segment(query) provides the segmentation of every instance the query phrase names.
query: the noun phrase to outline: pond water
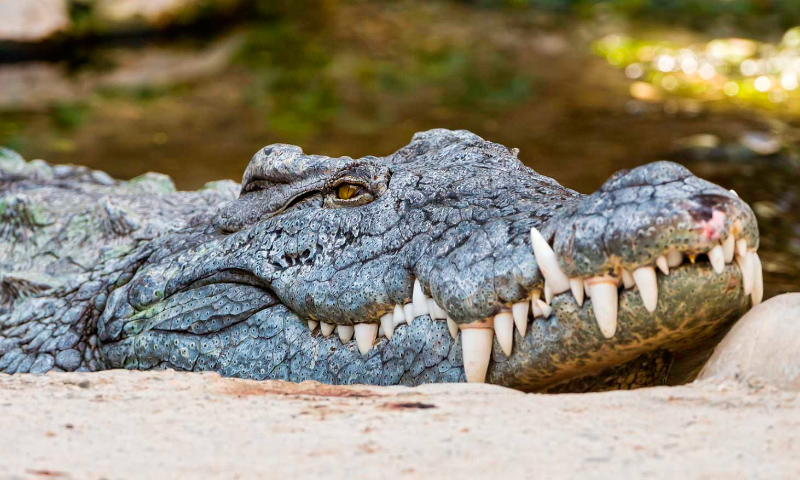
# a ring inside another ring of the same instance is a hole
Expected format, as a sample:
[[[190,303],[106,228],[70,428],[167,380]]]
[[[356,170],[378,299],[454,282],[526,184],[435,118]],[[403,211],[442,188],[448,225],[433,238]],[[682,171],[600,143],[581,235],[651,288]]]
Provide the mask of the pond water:
[[[27,158],[43,158],[51,162],[83,164],[125,179],[153,170],[171,175],[179,188],[191,189],[221,178],[239,179],[251,156],[263,145],[278,142],[299,144],[307,152],[336,156],[386,155],[407,143],[415,131],[440,127],[469,129],[485,138],[521,150],[520,158],[534,169],[586,194],[596,189],[615,171],[666,158],[684,163],[697,174],[736,191],[756,209],[761,227],[767,296],[800,288],[800,191],[795,114],[788,106],[764,105],[663,88],[663,78],[633,78],[616,57],[597,47],[623,26],[561,20],[532,11],[479,9],[463,5],[403,2],[342,4],[321,16],[296,16],[236,26],[210,36],[177,36],[165,41],[136,38],[75,46],[66,62],[31,61],[0,64],[0,143],[20,151]],[[710,38],[674,29],[648,33],[677,45],[705,44]]]

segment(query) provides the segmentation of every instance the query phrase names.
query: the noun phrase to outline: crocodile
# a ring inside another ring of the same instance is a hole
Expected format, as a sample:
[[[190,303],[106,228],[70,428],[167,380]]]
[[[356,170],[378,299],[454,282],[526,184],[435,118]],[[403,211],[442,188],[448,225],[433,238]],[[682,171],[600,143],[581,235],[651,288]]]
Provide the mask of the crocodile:
[[[124,182],[85,167],[29,161],[6,149],[0,157],[0,371],[11,374],[114,369],[213,371],[225,376],[254,379],[311,380],[332,384],[416,385],[433,382],[488,382],[531,392],[592,391],[668,384],[685,358],[702,359],[738,318],[764,297],[758,228],[753,211],[735,193],[701,179],[679,164],[661,161],[616,173],[591,195],[580,194],[522,164],[517,151],[467,132],[438,129],[415,134],[408,145],[385,157],[339,158],[308,154],[296,146],[275,143],[255,153],[239,183],[215,181],[196,191],[177,191],[169,176],[151,173]]]

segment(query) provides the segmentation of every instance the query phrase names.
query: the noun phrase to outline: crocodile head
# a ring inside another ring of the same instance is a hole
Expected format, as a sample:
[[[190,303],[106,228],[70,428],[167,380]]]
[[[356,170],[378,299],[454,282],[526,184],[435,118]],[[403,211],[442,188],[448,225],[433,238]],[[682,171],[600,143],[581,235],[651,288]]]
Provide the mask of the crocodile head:
[[[762,296],[757,225],[752,210],[732,192],[698,178],[677,164],[660,162],[617,173],[592,195],[579,194],[521,164],[514,151],[464,131],[435,130],[417,134],[409,145],[387,157],[337,158],[304,154],[298,146],[272,145],[258,151],[245,171],[240,197],[219,210],[211,226],[201,226],[188,240],[166,240],[127,286],[112,293],[98,327],[106,358],[112,367],[209,369],[236,376],[345,383],[413,384],[440,381],[486,381],[527,390],[627,387],[652,383],[663,377],[673,354],[690,350],[716,337]]]

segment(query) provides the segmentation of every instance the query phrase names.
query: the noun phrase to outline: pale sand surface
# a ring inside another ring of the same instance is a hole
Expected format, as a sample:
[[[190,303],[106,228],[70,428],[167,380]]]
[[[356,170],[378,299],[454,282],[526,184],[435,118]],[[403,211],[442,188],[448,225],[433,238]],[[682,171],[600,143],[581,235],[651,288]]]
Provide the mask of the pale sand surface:
[[[488,385],[435,385],[418,388],[334,387],[310,383],[259,382],[221,378],[215,374],[112,371],[92,374],[0,375],[0,476],[7,478],[398,478],[559,478],[577,475],[583,478],[800,478],[800,394],[767,386],[712,379],[686,386],[578,395],[536,395]]]

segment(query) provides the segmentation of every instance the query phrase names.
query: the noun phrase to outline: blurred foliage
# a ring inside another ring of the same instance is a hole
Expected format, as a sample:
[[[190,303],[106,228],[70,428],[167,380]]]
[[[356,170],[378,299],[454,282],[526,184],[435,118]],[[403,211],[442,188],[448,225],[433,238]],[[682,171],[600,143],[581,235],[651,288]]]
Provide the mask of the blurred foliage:
[[[638,40],[618,35],[610,35],[594,43],[593,49],[611,64],[625,69],[626,75],[636,82],[631,85],[631,95],[638,100],[658,101],[673,97],[684,97],[705,101],[732,100],[744,106],[775,110],[795,114],[800,113],[800,33],[800,26],[786,31],[779,44],[764,43],[742,38],[716,39],[704,44],[683,46],[661,41]]]
[[[485,7],[533,8],[550,12],[577,14],[583,16],[593,16],[598,13],[612,13],[636,20],[656,21],[662,23],[679,23],[698,28],[707,28],[710,22],[717,20],[730,21],[744,27],[760,30],[765,19],[773,22],[778,26],[787,28],[800,22],[800,2],[793,0],[462,0]]]

